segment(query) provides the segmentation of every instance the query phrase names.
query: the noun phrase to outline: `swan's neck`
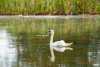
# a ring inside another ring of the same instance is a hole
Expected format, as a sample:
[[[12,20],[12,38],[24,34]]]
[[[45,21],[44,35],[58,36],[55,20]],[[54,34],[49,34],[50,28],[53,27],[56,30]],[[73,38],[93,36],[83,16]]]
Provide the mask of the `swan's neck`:
[[[54,43],[53,42],[54,32],[52,32],[51,35],[50,40],[50,44]]]
[[[53,63],[55,61],[55,57],[53,49],[53,47],[51,46],[53,42],[54,32],[51,34],[50,41],[50,46],[51,58],[50,59]]]

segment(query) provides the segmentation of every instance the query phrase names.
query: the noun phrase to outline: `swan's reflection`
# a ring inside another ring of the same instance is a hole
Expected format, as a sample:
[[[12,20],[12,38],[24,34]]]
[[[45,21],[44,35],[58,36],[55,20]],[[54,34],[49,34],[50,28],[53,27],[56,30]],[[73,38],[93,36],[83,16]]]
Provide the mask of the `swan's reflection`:
[[[9,46],[12,45],[11,42],[11,40],[9,34],[10,33],[6,33],[8,32],[4,29],[0,30],[0,67],[14,67],[14,63],[16,63],[16,49]]]

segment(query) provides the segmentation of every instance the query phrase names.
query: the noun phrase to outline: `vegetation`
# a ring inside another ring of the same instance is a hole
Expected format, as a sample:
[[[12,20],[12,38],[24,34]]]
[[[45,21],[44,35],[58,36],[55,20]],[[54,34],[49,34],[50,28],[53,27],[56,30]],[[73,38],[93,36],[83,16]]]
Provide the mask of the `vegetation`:
[[[62,15],[75,14],[73,15],[78,14],[100,14],[100,1],[98,0],[0,0],[0,14],[2,15],[6,14],[7,15],[16,15],[20,14],[27,15],[31,14],[32,15]]]

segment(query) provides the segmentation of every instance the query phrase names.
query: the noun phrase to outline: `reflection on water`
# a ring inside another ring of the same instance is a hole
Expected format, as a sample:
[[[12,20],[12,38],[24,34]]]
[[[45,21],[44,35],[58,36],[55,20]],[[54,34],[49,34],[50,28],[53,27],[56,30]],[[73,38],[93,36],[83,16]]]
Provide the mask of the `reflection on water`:
[[[100,60],[99,56],[100,56],[100,36],[100,18],[98,17],[84,18],[80,17],[74,18],[74,17],[66,19],[67,18],[36,18],[30,17],[28,18],[24,17],[4,18],[4,17],[0,19],[0,67],[99,67]],[[55,54],[56,60],[54,63],[50,62],[50,56],[49,43],[50,37],[46,35],[48,35],[48,29],[50,29],[50,28],[55,30],[54,42],[55,41],[64,39],[66,42],[73,42],[72,48],[74,48],[74,50],[72,51],[67,51],[67,49],[64,53],[54,52]]]
[[[0,67],[10,67],[14,66],[14,65],[16,61],[16,48],[13,48],[9,46],[11,45],[12,46],[11,42],[10,44],[11,41],[9,37],[10,37],[6,30],[5,29],[1,29],[3,30],[0,30]]]

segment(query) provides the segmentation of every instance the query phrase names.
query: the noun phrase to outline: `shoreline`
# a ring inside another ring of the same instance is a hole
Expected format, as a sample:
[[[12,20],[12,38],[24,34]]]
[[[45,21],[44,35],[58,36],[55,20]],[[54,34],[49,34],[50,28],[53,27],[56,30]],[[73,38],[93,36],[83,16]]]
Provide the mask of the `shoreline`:
[[[69,18],[67,19],[72,18],[91,18],[100,17],[100,15],[86,15],[82,14],[84,15],[0,15],[0,18],[14,18],[18,17],[23,18],[63,18],[61,19],[66,18],[66,19]]]

